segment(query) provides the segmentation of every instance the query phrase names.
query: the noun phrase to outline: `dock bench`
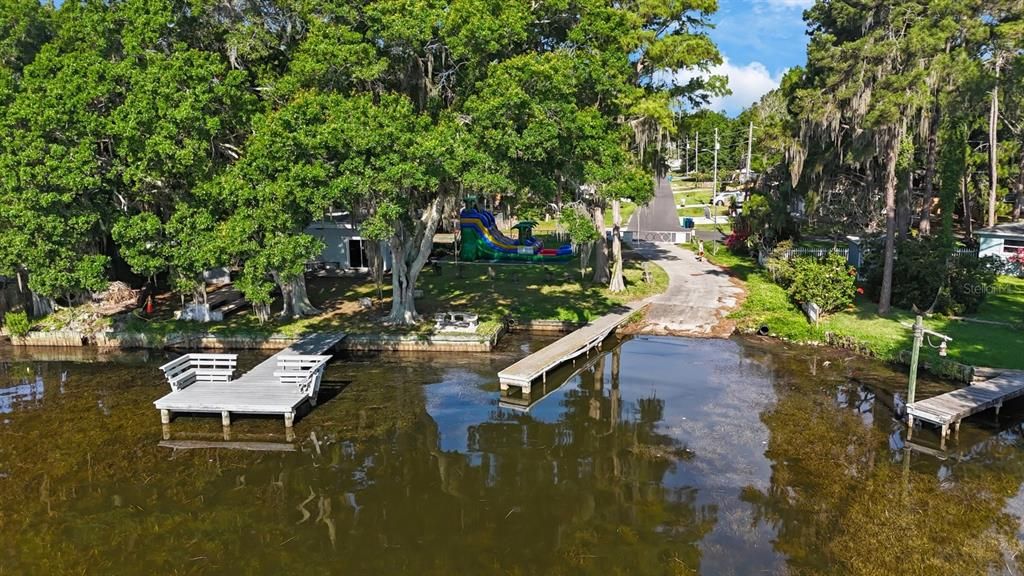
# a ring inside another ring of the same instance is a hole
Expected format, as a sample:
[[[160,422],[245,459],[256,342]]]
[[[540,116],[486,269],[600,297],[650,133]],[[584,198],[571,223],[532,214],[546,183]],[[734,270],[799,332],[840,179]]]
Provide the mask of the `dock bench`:
[[[221,413],[223,426],[230,426],[231,414],[260,414],[283,415],[288,432],[292,428],[297,409],[305,402],[315,407],[324,370],[332,356],[324,355],[346,336],[342,333],[322,333],[308,337],[267,359],[236,379],[234,375],[236,364],[236,354],[187,354],[160,367],[171,386],[171,392],[153,402],[160,412],[162,424],[169,424],[175,413]]]
[[[231,354],[186,354],[160,367],[173,392],[177,392],[197,382],[218,382],[225,383],[231,381],[237,365],[237,355]]]

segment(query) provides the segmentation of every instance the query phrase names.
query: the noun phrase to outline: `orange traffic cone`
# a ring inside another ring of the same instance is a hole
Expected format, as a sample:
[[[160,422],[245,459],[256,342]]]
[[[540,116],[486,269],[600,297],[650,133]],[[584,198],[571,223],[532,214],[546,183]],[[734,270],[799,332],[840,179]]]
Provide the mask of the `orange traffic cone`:
[[[147,315],[151,315],[153,312],[153,307],[152,296],[148,296],[147,299],[145,307],[145,311]]]

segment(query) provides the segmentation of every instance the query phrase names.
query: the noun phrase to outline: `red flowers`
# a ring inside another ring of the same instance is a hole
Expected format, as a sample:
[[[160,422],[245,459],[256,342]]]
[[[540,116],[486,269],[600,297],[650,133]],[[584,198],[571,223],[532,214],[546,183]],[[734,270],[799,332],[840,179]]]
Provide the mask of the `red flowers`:
[[[858,287],[856,290],[857,294],[863,295],[864,294],[864,290],[862,287]]]

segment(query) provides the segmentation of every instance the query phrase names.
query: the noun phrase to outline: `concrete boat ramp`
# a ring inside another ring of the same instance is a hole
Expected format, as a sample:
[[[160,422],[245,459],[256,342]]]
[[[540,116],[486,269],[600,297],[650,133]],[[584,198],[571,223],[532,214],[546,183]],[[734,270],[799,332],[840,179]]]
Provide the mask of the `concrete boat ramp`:
[[[186,354],[161,367],[173,391],[154,402],[155,407],[160,410],[162,424],[169,424],[175,413],[220,413],[223,426],[230,426],[231,414],[266,414],[283,416],[286,428],[291,430],[297,409],[305,402],[315,406],[324,367],[332,356],[326,354],[346,336],[342,333],[323,333],[307,337],[274,355],[237,379],[234,378],[236,354]]]
[[[600,347],[601,343],[616,329],[627,322],[632,314],[639,309],[629,308],[624,311],[606,315],[562,338],[499,372],[500,388],[503,396],[508,396],[515,389],[520,391],[520,397],[528,406],[531,402],[533,384],[539,380],[546,383],[548,373],[569,361],[575,362],[579,356],[587,355],[592,349]]]

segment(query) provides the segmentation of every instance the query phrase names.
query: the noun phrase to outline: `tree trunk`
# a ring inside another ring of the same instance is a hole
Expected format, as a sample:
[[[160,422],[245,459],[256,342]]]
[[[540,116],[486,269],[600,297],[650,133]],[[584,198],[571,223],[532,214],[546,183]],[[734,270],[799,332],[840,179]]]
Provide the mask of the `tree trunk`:
[[[383,299],[383,288],[382,288],[384,268],[383,263],[383,256],[380,242],[376,240],[365,240],[365,247],[370,264],[370,273],[376,287],[378,301]]]
[[[593,282],[600,285],[607,283],[610,279],[608,257],[608,243],[605,234],[605,228],[603,212],[603,208],[599,205],[594,208],[593,212],[594,222],[598,229],[600,236],[596,244],[596,249]]]
[[[579,245],[580,260],[581,286],[584,281],[586,274],[586,267],[589,262],[593,246],[592,241]]]
[[[621,221],[620,200],[617,198],[612,200],[613,220],[612,247],[612,266],[609,290],[614,293],[621,292],[625,290],[623,270],[623,262],[621,242]]]
[[[908,169],[907,173],[898,178],[897,198],[896,223],[897,236],[901,241],[907,238],[909,231],[911,216],[911,208],[910,208],[912,193],[912,176]]]
[[[996,225],[996,200],[998,184],[998,152],[997,148],[998,144],[998,113],[999,109],[998,94],[998,79],[996,86],[993,88],[990,109],[989,128],[989,182],[988,215],[987,225],[991,227]]]
[[[886,231],[883,274],[878,312],[882,315],[890,313],[891,307],[892,284],[895,250],[897,167],[900,143],[902,142],[903,131],[901,128],[895,138],[890,141],[887,153],[885,182],[886,222]]]
[[[1021,144],[1019,164],[1019,169],[1016,182],[1015,191],[1016,192],[1013,212],[1013,221],[1020,221],[1022,210],[1024,207],[1024,140]]]
[[[292,307],[292,311],[296,316],[312,316],[320,314],[321,311],[312,305],[308,297],[306,280],[304,274],[300,274],[289,282],[291,286]]]
[[[183,310],[183,318],[189,318],[194,321],[203,322],[210,322],[210,308],[208,302],[208,296],[205,282],[200,278],[198,282],[192,290],[193,304],[191,311],[187,309]]]
[[[966,169],[965,170],[962,179],[961,187],[962,197],[963,220],[962,225],[966,232],[967,238],[971,238],[973,234],[972,225],[972,214],[971,203],[969,199],[969,194],[968,175]]]
[[[317,315],[321,312],[311,304],[308,298],[304,273],[289,280],[284,279],[279,272],[272,271],[271,275],[281,291],[282,299],[282,306],[281,317],[288,319]]]
[[[918,227],[921,235],[926,236],[930,235],[931,213],[937,162],[937,143],[940,120],[940,110],[935,109],[930,120],[926,156],[925,177],[921,215]]]
[[[40,297],[35,291],[30,291],[32,302],[32,315],[35,317],[40,317],[48,315],[54,312],[56,304],[52,298],[44,297]]]
[[[385,322],[398,324],[414,324],[420,319],[415,307],[414,293],[416,282],[431,252],[434,233],[445,211],[445,207],[450,198],[446,196],[439,196],[432,201],[417,221],[413,230],[409,230],[407,225],[401,222],[397,224],[395,233],[390,240],[392,255],[392,309]]]
[[[252,306],[255,314],[260,324],[265,324],[270,318],[271,314],[270,305],[267,303],[253,303]]]
[[[296,317],[293,307],[294,301],[292,294],[292,284],[282,279],[279,273],[275,271],[271,271],[271,275],[281,291],[282,307],[280,314],[282,318],[290,319]]]

